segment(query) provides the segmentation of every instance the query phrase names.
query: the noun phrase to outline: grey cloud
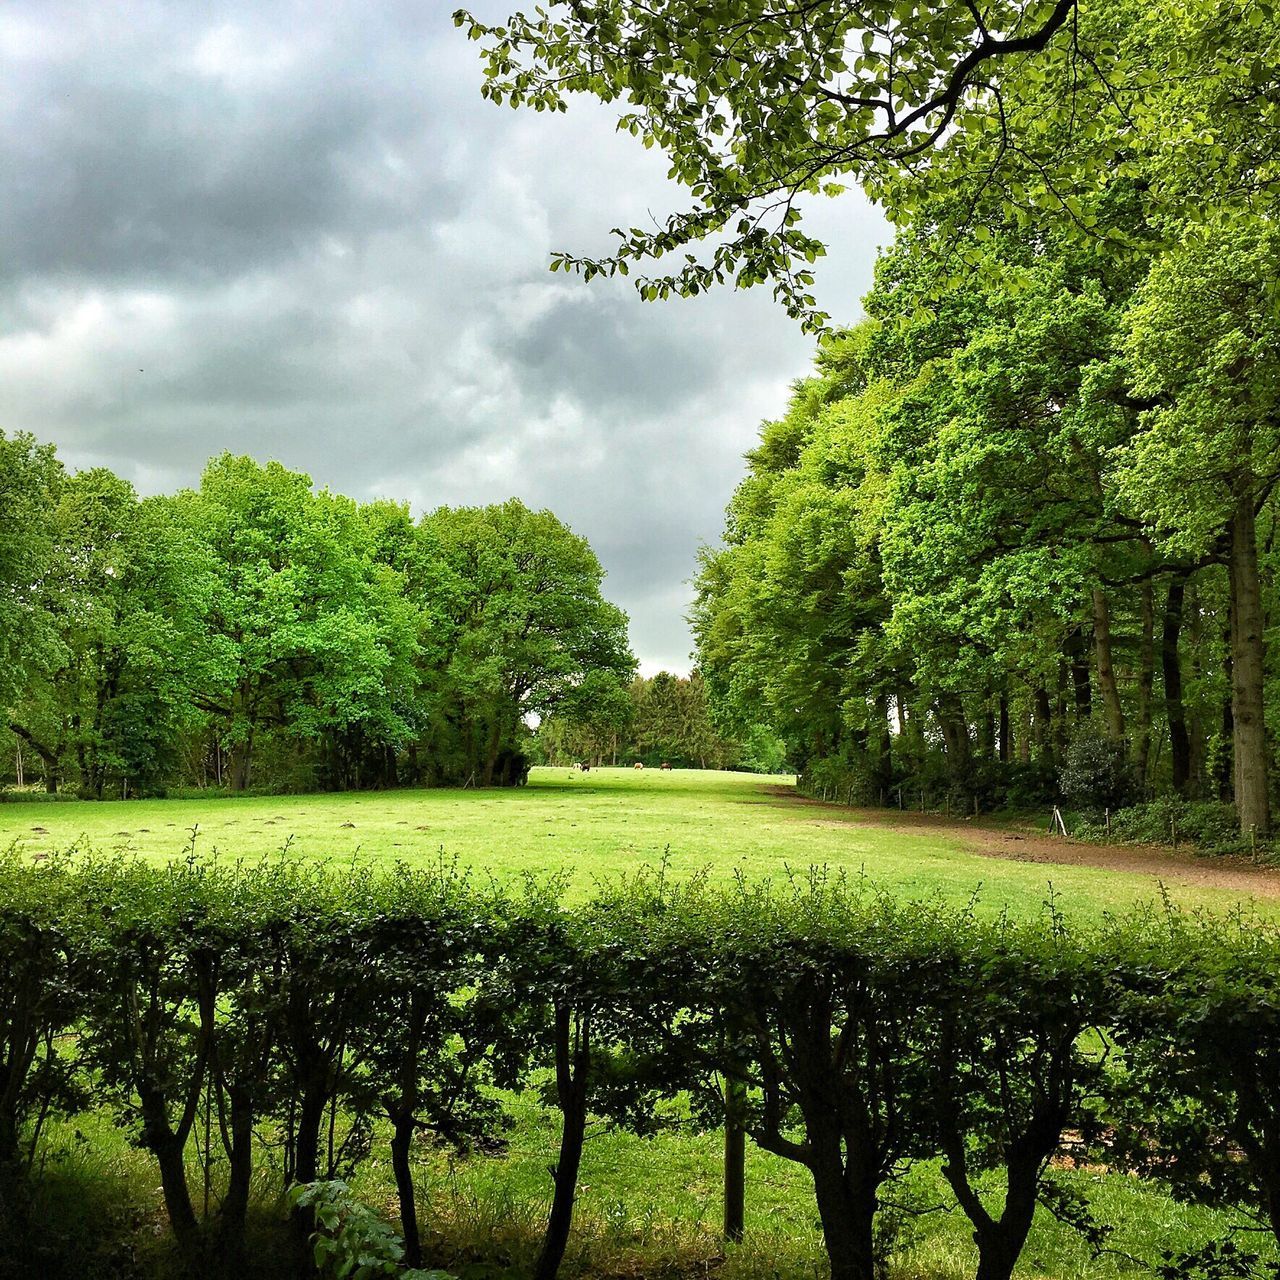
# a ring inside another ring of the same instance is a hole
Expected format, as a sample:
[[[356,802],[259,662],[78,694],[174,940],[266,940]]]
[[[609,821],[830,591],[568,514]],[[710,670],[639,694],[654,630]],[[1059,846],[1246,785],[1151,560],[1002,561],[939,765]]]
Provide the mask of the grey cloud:
[[[477,53],[449,24],[446,5],[171,5],[134,0],[108,9],[31,3],[0,14],[0,320],[0,425],[52,438],[72,465],[110,464],[150,491],[193,482],[207,457],[225,448],[275,457],[352,496],[408,498],[417,509],[518,497],[553,510],[592,541],[609,573],[608,591],[631,613],[633,641],[646,666],[688,666],[687,587],[700,541],[712,540],[760,418],[780,413],[790,381],[807,370],[811,344],[761,290],[646,306],[623,281],[584,284],[545,269],[553,247],[593,253],[608,247],[607,228],[679,206],[659,157],[615,132],[608,112],[586,103],[557,118],[498,111],[480,99]],[[884,223],[854,195],[815,212],[834,249],[818,280],[829,310],[853,318]]]

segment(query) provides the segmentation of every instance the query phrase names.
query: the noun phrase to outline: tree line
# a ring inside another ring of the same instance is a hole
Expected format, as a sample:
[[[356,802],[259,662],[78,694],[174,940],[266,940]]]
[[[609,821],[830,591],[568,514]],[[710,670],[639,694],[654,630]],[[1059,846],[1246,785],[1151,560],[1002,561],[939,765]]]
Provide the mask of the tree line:
[[[1109,1246],[1108,1196],[1093,1203],[1060,1170],[1067,1161],[1149,1178],[1183,1200],[1230,1209],[1239,1221],[1278,1238],[1280,937],[1270,921],[1186,916],[1166,904],[1094,927],[1068,923],[1051,908],[1024,923],[930,901],[902,901],[818,872],[781,886],[672,881],[658,871],[599,885],[588,903],[567,905],[557,881],[481,889],[454,869],[334,872],[280,860],[246,872],[189,860],[162,869],[123,859],[30,865],[12,852],[0,859],[0,1191],[4,1247],[22,1254],[25,1192],[40,1175],[42,1134],[52,1117],[103,1111],[152,1157],[176,1251],[195,1275],[244,1264],[249,1201],[271,1187],[311,1188],[290,1197],[302,1275],[329,1252],[309,1241],[341,1212],[320,1184],[373,1159],[389,1159],[409,1266],[423,1263],[415,1142],[421,1135],[462,1152],[499,1140],[510,1123],[502,1090],[538,1087],[560,1121],[536,1280],[554,1280],[570,1236],[582,1152],[593,1120],[648,1134],[689,1121],[744,1135],[809,1176],[834,1280],[873,1280],[882,1274],[896,1184],[917,1161],[938,1161],[951,1204],[972,1225],[977,1280],[1010,1280],[1039,1205],[1082,1232],[1100,1254]],[[1250,1249],[1227,1237],[1163,1264],[1167,1276],[1249,1275]],[[741,1197],[741,1146],[727,1143],[726,1192]],[[727,1204],[729,1234],[741,1229],[741,1204]]]
[[[624,694],[634,671],[625,615],[600,594],[604,573],[590,546],[547,511],[532,511],[516,500],[488,507],[440,509],[414,520],[407,505],[383,500],[359,505],[280,465],[225,454],[209,462],[196,489],[141,499],[128,482],[101,467],[68,473],[52,449],[27,435],[0,435],[0,729],[7,741],[4,772],[93,797],[154,792],[168,784],[304,789],[433,784],[512,784],[525,779],[530,718],[555,714],[568,724]]]
[[[1274,622],[1274,489],[1279,470],[1276,190],[1280,187],[1280,20],[1265,0],[1065,0],[919,6],[822,0],[798,6],[606,1],[487,23],[462,10],[456,20],[482,46],[483,92],[496,103],[562,111],[573,93],[594,95],[617,112],[619,128],[664,151],[689,203],[650,227],[618,227],[604,255],[556,254],[552,266],[585,276],[630,275],[644,299],[768,283],[789,312],[825,338],[816,375],[798,387],[784,420],[766,425],[727,518],[723,548],[705,558],[699,585],[698,662],[723,723],[766,717],[813,788],[879,801],[902,793],[965,805],[1068,797],[1097,812],[1156,794],[1230,802],[1243,840],[1270,831],[1276,770],[1268,732],[1280,687],[1265,638]],[[896,240],[882,257],[861,326],[833,334],[811,291],[824,244],[803,228],[804,205],[855,180],[892,218]]]
[[[595,766],[641,763],[651,767],[666,764],[679,768],[732,769],[768,773],[782,772],[787,765],[785,744],[764,724],[748,724],[739,737],[726,736],[716,727],[701,672],[696,669],[686,678],[663,671],[651,677],[635,676],[627,690],[627,697],[612,704],[598,704],[591,718],[572,721],[552,715],[539,726],[534,751],[540,762],[557,765],[583,763]]]
[[[1242,114],[1215,47],[1191,41],[1167,84],[1148,77],[1130,116],[1086,86],[1069,122],[1045,104],[1073,90],[1065,61],[1032,60],[1008,77],[1003,133],[961,132],[929,160],[929,181],[912,188],[857,325],[822,341],[815,374],[796,385],[784,418],[765,424],[727,515],[722,547],[704,553],[695,618],[699,661],[714,702],[732,721],[764,709],[810,779],[877,804],[925,793],[966,807],[1070,798],[1099,811],[1162,795],[1233,803],[1244,837],[1268,833],[1277,774],[1267,726],[1280,710],[1280,671],[1266,641],[1276,615],[1276,483],[1280,476],[1280,243],[1267,201],[1271,135]],[[1176,58],[1132,5],[1101,4],[1079,19],[1093,38],[1112,38],[1149,69]],[[1274,40],[1276,23],[1248,4],[1226,26],[1229,41]],[[1257,197],[1245,200],[1203,177],[1201,149],[1220,158]],[[1064,218],[1042,184],[1056,172],[1071,186]],[[1026,149],[998,163],[987,147],[1020,138]]]

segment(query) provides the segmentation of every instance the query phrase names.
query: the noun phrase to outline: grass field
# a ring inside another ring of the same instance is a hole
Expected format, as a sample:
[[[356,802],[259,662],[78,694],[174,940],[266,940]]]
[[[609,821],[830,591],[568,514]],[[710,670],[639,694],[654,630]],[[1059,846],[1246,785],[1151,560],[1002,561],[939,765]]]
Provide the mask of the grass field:
[[[194,829],[199,854],[249,862],[275,856],[349,864],[423,863],[444,856],[499,879],[566,869],[578,893],[589,892],[592,880],[668,860],[675,875],[707,870],[712,876],[779,877],[814,866],[844,869],[904,895],[940,894],[966,900],[978,889],[988,909],[1039,910],[1051,887],[1062,908],[1090,915],[1156,895],[1155,877],[1099,868],[998,860],[975,853],[951,830],[898,830],[839,807],[801,804],[790,793],[790,779],[718,772],[599,769],[582,776],[561,768],[534,769],[528,787],[516,790],[415,790],[294,796],[87,802],[30,798],[0,805],[0,847],[16,841],[33,854],[65,849],[122,851],[158,861],[182,857]],[[1181,902],[1226,909],[1242,895],[1234,891],[1173,886],[1171,894]]]
[[[540,769],[517,791],[416,791],[288,797],[208,798],[96,803],[28,798],[0,805],[0,845],[16,842],[33,854],[65,849],[123,851],[158,861],[182,856],[194,827],[199,853],[248,862],[274,857],[380,864],[434,861],[442,854],[498,879],[567,868],[577,894],[589,893],[593,879],[669,859],[673,872],[778,877],[816,864],[861,873],[897,893],[968,899],[979,886],[986,907],[1038,911],[1051,890],[1064,909],[1091,916],[1158,893],[1154,875],[996,859],[973,852],[961,826],[897,830],[875,815],[797,801],[786,779],[704,772]],[[756,1150],[749,1153],[748,1237],[726,1253],[719,1239],[721,1136],[684,1130],[647,1140],[602,1130],[587,1146],[574,1242],[564,1273],[569,1277],[703,1276],[714,1266],[726,1280],[776,1280],[825,1274],[810,1184],[798,1169]],[[427,1146],[421,1151],[425,1228],[441,1261],[482,1260],[516,1276],[532,1255],[550,1192],[547,1166],[556,1144],[555,1116],[527,1094],[510,1100],[515,1123],[507,1155],[452,1159]],[[1111,1257],[1096,1260],[1073,1232],[1042,1214],[1018,1275],[1066,1280],[1142,1274],[1164,1248],[1188,1248],[1228,1229],[1225,1216],[1184,1207],[1130,1178],[1078,1171],[1063,1174],[1120,1225]],[[110,1190],[104,1213],[131,1224],[132,1240],[158,1241],[154,1168],[102,1116],[53,1131],[49,1151],[51,1218],[87,1239],[100,1229],[76,1226],[89,1209],[83,1189]],[[894,1280],[958,1280],[972,1274],[974,1252],[965,1220],[956,1212],[905,1219],[892,1256]],[[380,1144],[357,1176],[358,1193],[389,1212],[394,1202],[390,1173]],[[921,1166],[900,1194],[916,1205],[941,1205],[947,1199],[936,1167]],[[1219,889],[1183,886],[1172,892],[1182,901],[1224,910],[1242,895]],[[278,1194],[268,1172],[264,1198]]]

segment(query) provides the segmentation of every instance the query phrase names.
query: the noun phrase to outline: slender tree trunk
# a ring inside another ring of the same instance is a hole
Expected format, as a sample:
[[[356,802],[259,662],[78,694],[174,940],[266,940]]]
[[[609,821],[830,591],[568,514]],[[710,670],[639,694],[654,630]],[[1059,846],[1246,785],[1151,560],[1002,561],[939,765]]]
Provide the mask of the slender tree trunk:
[[[1082,628],[1075,628],[1067,635],[1065,653],[1069,663],[1075,711],[1078,723],[1088,722],[1092,714],[1092,692],[1090,678],[1090,667],[1087,655],[1087,647]]]
[[[724,1092],[725,1112],[724,1137],[724,1198],[723,1231],[725,1240],[736,1242],[743,1239],[745,1212],[745,1131],[742,1112],[745,1101],[745,1089],[741,1082],[729,1080],[725,1082]]]
[[[1008,764],[1012,757],[1010,735],[1010,712],[1008,694],[1003,692],[999,695],[998,710],[998,734],[999,748],[998,757],[1001,763]]]
[[[1172,782],[1175,792],[1181,795],[1189,794],[1191,781],[1191,740],[1188,730],[1184,703],[1179,645],[1183,616],[1186,576],[1179,574],[1170,579],[1163,620],[1161,639],[1161,661],[1165,700],[1165,710],[1169,733]]]
[[[1109,601],[1101,588],[1095,588],[1092,594],[1093,604],[1094,642],[1099,688],[1105,709],[1107,732],[1112,741],[1124,742],[1126,729],[1124,713],[1113,667]]]
[[[143,1142],[155,1157],[160,1175],[163,1200],[174,1236],[185,1257],[191,1259],[198,1232],[198,1225],[190,1194],[185,1165],[185,1135],[176,1134],[170,1129],[163,1099],[149,1090],[143,1090],[139,1098],[143,1124]]]
[[[1261,583],[1259,574],[1255,518],[1252,494],[1246,490],[1240,494],[1229,528],[1230,545],[1232,704],[1235,799],[1241,830],[1265,835],[1270,829],[1266,739],[1264,719],[1264,642]]]
[[[1028,696],[1022,695],[1017,700],[1017,728],[1014,734],[1014,743],[1017,761],[1021,764],[1028,764],[1031,759],[1032,731],[1032,705]]]
[[[997,735],[996,718],[989,705],[983,711],[978,722],[978,744],[979,754],[983,759],[990,760],[996,758],[996,741]]]
[[[487,787],[493,785],[495,770],[501,747],[501,723],[496,714],[490,734],[482,774],[482,785]]]
[[[228,1158],[228,1185],[220,1209],[220,1226],[228,1256],[233,1259],[243,1256],[245,1245],[245,1232],[252,1177],[253,1110],[250,1091],[242,1087],[233,1087],[228,1090],[229,1122],[225,1145]]]
[[[422,1267],[422,1252],[411,1160],[412,1143],[416,1127],[413,1114],[402,1110],[394,1117],[391,1144],[391,1156],[405,1244],[405,1264],[411,1268]]]
[[[1147,788],[1151,749],[1152,711],[1155,657],[1154,628],[1154,602],[1151,582],[1147,581],[1140,586],[1139,605],[1141,626],[1138,659],[1137,685],[1136,728],[1134,739],[1134,759],[1139,785],[1145,793]]]
[[[1055,761],[1052,708],[1048,691],[1042,687],[1037,687],[1034,694],[1035,704],[1034,718],[1038,758],[1052,767]]]
[[[570,1232],[579,1170],[585,1142],[588,1077],[590,1057],[590,1032],[588,1015],[582,1013],[576,1021],[569,1007],[559,1007],[555,1014],[555,1039],[557,1097],[562,1116],[562,1129],[559,1156],[554,1172],[553,1198],[541,1250],[534,1269],[533,1280],[554,1280],[566,1250]]]

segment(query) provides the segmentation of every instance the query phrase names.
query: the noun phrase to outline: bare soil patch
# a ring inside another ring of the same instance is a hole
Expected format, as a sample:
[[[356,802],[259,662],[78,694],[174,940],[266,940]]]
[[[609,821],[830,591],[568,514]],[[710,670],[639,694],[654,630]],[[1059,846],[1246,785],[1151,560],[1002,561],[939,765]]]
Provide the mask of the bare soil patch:
[[[1028,831],[985,826],[971,819],[948,818],[941,815],[841,806],[798,795],[790,787],[770,787],[771,793],[812,810],[820,825],[837,828],[845,825],[876,826],[914,834],[945,834],[970,851],[985,857],[1020,862],[1089,867],[1146,875],[1157,881],[1197,887],[1215,888],[1262,898],[1280,898],[1280,869],[1260,866],[1246,859],[1220,856],[1204,857],[1159,846],[1139,845],[1104,846]],[[840,820],[822,820],[818,814],[842,815]]]

